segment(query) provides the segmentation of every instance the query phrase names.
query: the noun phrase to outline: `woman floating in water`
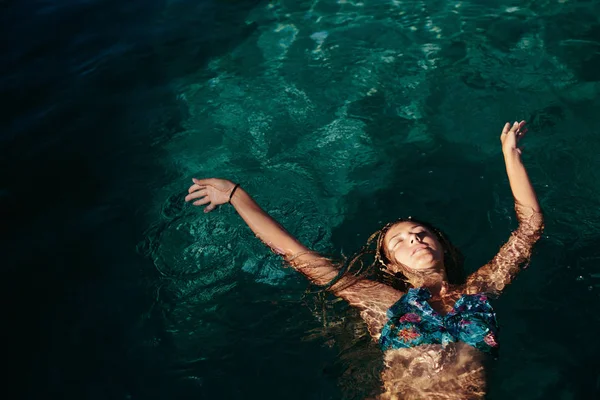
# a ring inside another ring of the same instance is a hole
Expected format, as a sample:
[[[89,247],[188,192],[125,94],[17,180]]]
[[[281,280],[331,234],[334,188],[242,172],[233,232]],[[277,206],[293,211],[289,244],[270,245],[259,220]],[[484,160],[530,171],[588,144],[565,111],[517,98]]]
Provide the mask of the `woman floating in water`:
[[[485,391],[484,353],[493,353],[498,347],[497,326],[494,312],[487,298],[488,294],[497,295],[510,283],[520,268],[529,261],[533,245],[539,240],[543,229],[543,216],[535,193],[521,159],[521,151],[517,145],[527,131],[523,122],[505,125],[500,138],[519,226],[492,260],[462,281],[457,281],[461,264],[459,254],[442,232],[428,224],[405,218],[388,224],[369,238],[368,245],[341,270],[330,260],[307,249],[258,206],[244,190],[230,181],[218,179],[194,180],[186,199],[196,205],[207,205],[204,211],[209,212],[222,204],[231,203],[258,238],[316,285],[323,286],[359,309],[373,339],[378,342],[384,352],[384,369],[381,376],[384,392],[380,399],[484,399]],[[365,268],[362,258],[372,244],[377,245],[373,251],[375,261]]]

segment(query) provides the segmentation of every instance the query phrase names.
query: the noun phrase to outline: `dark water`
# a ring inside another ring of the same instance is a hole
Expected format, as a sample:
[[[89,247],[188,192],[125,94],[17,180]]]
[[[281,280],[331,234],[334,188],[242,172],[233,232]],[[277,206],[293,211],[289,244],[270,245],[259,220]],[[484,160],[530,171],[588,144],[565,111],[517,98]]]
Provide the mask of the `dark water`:
[[[467,256],[466,269],[473,270],[490,258],[515,225],[497,136],[505,120],[530,120],[524,158],[546,213],[547,229],[530,266],[495,304],[502,331],[502,351],[490,370],[490,399],[591,399],[600,396],[599,332],[600,254],[600,157],[600,1],[270,1],[0,1],[3,44],[1,71],[0,194],[6,364],[11,369],[6,390],[23,398],[124,399],[250,398],[327,399],[354,398],[376,386],[377,355],[365,343],[322,334],[320,313],[311,311],[312,296],[303,297],[305,283],[256,241],[230,208],[206,215],[180,201],[191,177],[223,176],[240,182],[271,213],[306,244],[322,252],[351,254],[385,221],[409,214],[431,221],[447,231]],[[348,313],[339,306],[333,319],[341,324]]]

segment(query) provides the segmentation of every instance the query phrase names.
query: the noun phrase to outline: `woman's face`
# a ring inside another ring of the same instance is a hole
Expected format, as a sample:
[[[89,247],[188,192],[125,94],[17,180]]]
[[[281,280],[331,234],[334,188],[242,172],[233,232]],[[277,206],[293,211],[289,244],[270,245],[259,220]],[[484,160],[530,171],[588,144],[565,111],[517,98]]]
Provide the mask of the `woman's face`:
[[[384,238],[383,244],[389,260],[394,264],[387,267],[394,272],[403,272],[400,266],[402,265],[414,271],[438,271],[443,270],[444,250],[434,233],[430,231],[425,227],[417,223],[408,221],[398,223],[390,228],[387,232]]]

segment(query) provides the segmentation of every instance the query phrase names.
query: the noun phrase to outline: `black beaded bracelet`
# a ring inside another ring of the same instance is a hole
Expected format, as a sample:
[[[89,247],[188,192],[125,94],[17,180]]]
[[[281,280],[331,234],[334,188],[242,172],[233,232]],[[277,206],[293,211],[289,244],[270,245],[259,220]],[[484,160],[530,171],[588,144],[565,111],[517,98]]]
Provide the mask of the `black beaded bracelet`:
[[[230,194],[229,198],[228,203],[231,204],[231,200],[235,192],[240,185],[238,182],[234,187]]]

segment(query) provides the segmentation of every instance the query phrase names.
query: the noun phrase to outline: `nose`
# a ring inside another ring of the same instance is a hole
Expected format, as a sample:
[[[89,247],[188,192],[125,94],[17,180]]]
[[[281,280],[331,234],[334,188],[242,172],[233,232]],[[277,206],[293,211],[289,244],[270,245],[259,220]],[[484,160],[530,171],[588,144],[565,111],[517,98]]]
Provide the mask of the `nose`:
[[[409,237],[410,239],[410,243],[413,244],[415,242],[421,242],[420,238],[419,237],[416,233],[411,233]]]

